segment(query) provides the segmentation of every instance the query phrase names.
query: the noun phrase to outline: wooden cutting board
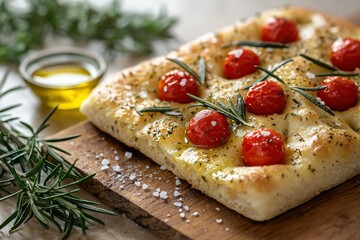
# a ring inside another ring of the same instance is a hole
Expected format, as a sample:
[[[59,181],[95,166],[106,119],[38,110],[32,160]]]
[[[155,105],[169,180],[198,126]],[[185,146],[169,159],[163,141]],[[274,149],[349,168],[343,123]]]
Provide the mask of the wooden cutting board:
[[[163,239],[304,239],[360,239],[360,175],[328,191],[322,193],[310,201],[272,220],[260,223],[247,219],[194,189],[183,180],[178,181],[172,173],[162,168],[137,151],[124,145],[108,135],[101,132],[88,122],[84,122],[57,133],[56,137],[66,136],[74,134],[81,134],[81,137],[70,142],[62,143],[61,146],[73,154],[69,161],[78,160],[76,167],[86,174],[97,173],[94,179],[83,186],[88,191],[119,212],[124,213],[130,218],[139,224],[147,228],[153,233]],[[166,192],[168,198],[164,199],[155,196],[160,195],[164,196]]]

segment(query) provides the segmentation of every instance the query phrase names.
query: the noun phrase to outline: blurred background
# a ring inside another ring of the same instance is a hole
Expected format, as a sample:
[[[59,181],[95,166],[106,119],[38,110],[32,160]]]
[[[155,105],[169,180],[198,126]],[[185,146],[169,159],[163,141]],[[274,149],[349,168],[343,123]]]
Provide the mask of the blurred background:
[[[108,69],[103,79],[104,82],[116,72],[144,60],[173,50],[183,43],[190,41],[208,32],[215,31],[223,27],[267,9],[290,5],[305,7],[343,18],[360,25],[360,0],[304,0],[300,1],[290,0],[275,0],[269,1],[249,0],[129,0],[117,1],[118,5],[113,5],[113,0],[101,0],[77,1],[65,0],[50,1],[0,0],[0,77],[8,66],[11,71],[6,87],[24,84],[17,71],[18,62],[27,54],[40,49],[64,46],[78,46],[90,48],[104,56],[108,64]],[[105,217],[106,227],[95,226],[84,236],[78,231],[69,239],[157,239],[148,232],[120,215],[115,222],[113,217]],[[14,115],[19,117],[24,121],[36,126],[49,111],[28,88],[3,99],[0,106],[12,103],[22,103],[21,107],[13,110]],[[42,19],[42,15],[46,12],[45,5],[49,7],[55,2],[63,4],[87,4],[78,6],[86,7],[89,2],[94,10],[98,9],[103,12],[103,16],[111,16],[108,24],[99,27],[93,22],[87,23],[86,12],[83,8],[73,7],[70,12],[56,8],[49,18]],[[55,228],[47,232],[34,221],[28,224],[20,231],[10,236],[5,230],[0,233],[0,239],[61,239]],[[76,109],[75,110],[58,111],[50,122],[51,125],[45,134],[49,135],[86,119]],[[107,27],[112,28],[116,23],[119,29],[118,33],[124,38],[124,46],[115,46],[114,38],[101,40],[114,50],[109,54],[105,46],[97,41],[90,41],[99,34],[103,36],[102,28]],[[41,28],[45,22],[56,22],[62,36],[43,35]],[[11,212],[11,202],[0,203],[0,222]],[[21,12],[27,10],[31,2],[35,8],[34,15],[28,15],[26,20]],[[13,29],[4,23],[22,19],[26,22]],[[83,32],[71,29],[71,20],[77,21]],[[18,45],[9,37],[10,33],[15,34]],[[131,42],[127,36],[133,36],[137,39],[137,43]],[[87,198],[92,198],[85,193],[81,193]],[[117,14],[121,15],[118,19],[113,16]],[[16,9],[15,14],[10,12]]]

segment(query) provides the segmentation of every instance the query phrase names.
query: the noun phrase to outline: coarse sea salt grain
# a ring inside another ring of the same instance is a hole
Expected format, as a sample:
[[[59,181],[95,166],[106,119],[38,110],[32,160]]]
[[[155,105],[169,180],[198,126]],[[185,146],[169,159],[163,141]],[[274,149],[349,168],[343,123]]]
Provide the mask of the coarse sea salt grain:
[[[183,207],[185,211],[189,211],[190,210],[189,206],[185,205]]]
[[[312,72],[307,72],[306,75],[309,79],[314,79],[316,77],[315,74],[311,73]]]
[[[136,173],[131,173],[130,177],[129,175],[129,180],[132,181],[136,179]]]
[[[261,135],[265,137],[270,136],[270,132],[268,131],[261,131]]]
[[[185,78],[181,80],[179,84],[181,85],[179,86],[185,87],[183,86],[187,86],[186,85],[187,80]]]
[[[140,98],[146,98],[147,97],[147,93],[145,91],[141,91],[139,94]]]
[[[181,182],[178,178],[175,182],[176,186],[177,186],[181,185]]]
[[[132,158],[133,154],[134,153],[126,151],[125,154],[125,158],[128,159]]]
[[[243,50],[241,49],[232,50],[235,52],[233,53],[235,58],[241,58],[239,57],[243,54]]]
[[[101,170],[105,170],[109,168],[109,166],[103,166],[102,165]]]
[[[142,186],[140,185],[142,184],[138,181],[137,180],[134,184],[138,187]]]
[[[200,215],[199,212],[196,211],[191,214],[191,215],[196,217]]]
[[[214,128],[217,124],[217,122],[215,121],[211,121],[211,124]]]
[[[157,198],[158,197],[160,196],[159,192],[156,191],[152,193],[153,196]]]
[[[177,207],[181,207],[182,205],[182,203],[180,202],[174,202],[173,205]]]
[[[160,170],[165,170],[168,169],[164,166],[160,166]]]
[[[221,219],[215,219],[215,222],[218,224],[220,224],[224,221]]]
[[[220,208],[216,207],[216,209],[215,207],[216,211],[220,211]]]
[[[116,172],[121,172],[121,167],[118,165],[114,166],[113,165],[113,170]]]
[[[165,199],[169,198],[167,196],[167,192],[165,191],[161,191],[160,194],[160,198]]]
[[[185,218],[185,213],[182,212],[178,215],[182,218]]]
[[[115,156],[115,158],[113,158],[117,161],[120,160],[119,156]]]
[[[103,166],[106,166],[110,164],[110,161],[107,159],[103,159],[101,163]]]
[[[185,222],[187,223],[190,223],[190,220],[188,219],[187,218]]]
[[[177,197],[181,195],[181,193],[179,191],[175,190],[173,195],[175,196],[173,197]]]
[[[143,190],[145,190],[149,188],[150,187],[146,184],[143,184],[142,187]]]

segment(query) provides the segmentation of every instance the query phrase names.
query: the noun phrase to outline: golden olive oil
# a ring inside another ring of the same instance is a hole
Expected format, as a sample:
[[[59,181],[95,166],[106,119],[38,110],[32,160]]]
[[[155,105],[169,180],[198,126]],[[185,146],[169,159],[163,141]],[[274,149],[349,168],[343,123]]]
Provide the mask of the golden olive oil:
[[[79,107],[84,99],[89,95],[91,91],[98,83],[100,79],[95,77],[91,70],[78,63],[64,63],[66,64],[47,65],[35,70],[31,75],[34,83],[29,83],[32,89],[46,105],[53,107],[58,106],[59,109],[74,109]]]

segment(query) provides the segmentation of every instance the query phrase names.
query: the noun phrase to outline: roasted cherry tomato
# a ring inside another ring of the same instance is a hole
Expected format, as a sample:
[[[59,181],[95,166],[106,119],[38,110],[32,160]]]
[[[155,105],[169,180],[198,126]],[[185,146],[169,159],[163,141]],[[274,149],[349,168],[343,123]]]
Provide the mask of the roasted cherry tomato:
[[[218,112],[214,110],[205,109],[197,113],[189,122],[187,129],[187,134],[188,138],[192,144],[199,146],[199,147],[210,148],[216,147],[221,145],[227,141],[230,134],[229,129],[228,122],[226,118]]]
[[[187,72],[176,70],[172,70],[174,71],[169,72],[162,77],[158,85],[158,93],[161,100],[169,101],[173,101],[179,103],[187,103],[195,101],[186,94],[189,93],[193,95],[198,95],[198,85],[195,79]]]
[[[269,115],[277,113],[277,114],[281,114],[285,108],[286,100],[284,92],[282,88],[276,83],[272,81],[267,80],[256,84],[250,89],[246,95],[245,100],[246,107],[249,112],[259,115]]]
[[[282,137],[279,133],[274,130],[266,128],[262,128],[262,129],[251,131],[246,134],[243,141],[242,148],[242,159],[246,166],[262,166],[267,165],[280,164],[284,162],[285,156],[285,145],[284,141]]]
[[[293,21],[283,18],[279,18],[274,17],[267,19],[263,26],[262,31],[262,40],[265,41],[273,42],[286,43],[284,44],[289,43],[297,41],[299,39],[298,32],[297,24]]]
[[[239,78],[252,73],[256,72],[257,70],[254,65],[259,65],[260,63],[259,57],[252,51],[247,49],[243,49],[239,48],[241,49],[235,49],[229,52],[226,58],[225,57],[224,70],[224,74],[227,79],[234,79]]]
[[[333,44],[331,48],[331,61],[333,65],[342,70],[349,71],[353,71],[357,68],[360,68],[360,41],[355,39],[349,38],[338,38]]]
[[[327,86],[327,88],[322,90],[318,91],[318,96],[325,104],[327,106],[331,109],[337,111],[343,111],[348,109],[356,105],[358,100],[358,89],[352,80],[342,77],[328,77],[323,81],[322,85]]]

